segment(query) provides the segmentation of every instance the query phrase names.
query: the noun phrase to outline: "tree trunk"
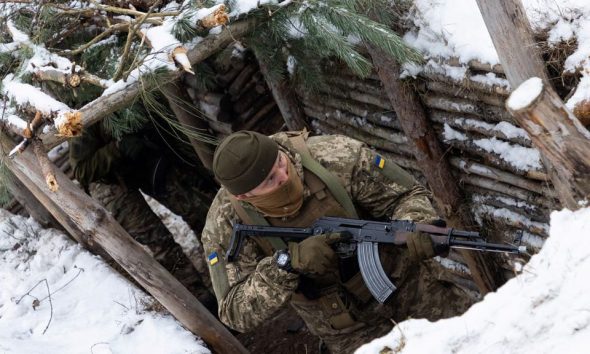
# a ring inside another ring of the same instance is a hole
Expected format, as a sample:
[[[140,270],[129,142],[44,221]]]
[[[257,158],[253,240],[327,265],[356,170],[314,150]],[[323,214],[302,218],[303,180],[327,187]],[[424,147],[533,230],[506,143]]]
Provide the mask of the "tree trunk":
[[[422,105],[417,95],[411,86],[403,83],[399,77],[400,65],[381,50],[371,45],[367,45],[368,49],[391,104],[409,141],[420,169],[426,178],[440,209],[444,214],[443,216],[453,225],[458,227],[468,225],[470,219],[461,206],[462,195],[441,148],[434,130],[430,128]],[[500,277],[501,273],[496,271],[497,267],[491,260],[491,258],[475,252],[462,251],[461,253],[469,267],[476,283],[482,294],[495,290],[503,281]]]
[[[207,134],[208,123],[194,114],[195,108],[189,103],[190,99],[186,91],[178,87],[178,81],[175,82],[167,83],[161,89],[164,95],[165,95],[172,110],[181,124],[193,130],[199,130],[206,134]],[[204,141],[199,140],[193,136],[187,135],[192,146],[202,163],[204,167],[210,171],[212,170],[213,154],[214,150],[212,145]]]
[[[535,44],[527,17],[520,0],[506,0],[500,2],[477,0],[477,2],[507,77],[512,87],[516,88],[531,77],[539,77],[543,82],[543,89],[536,99],[527,106],[518,108],[509,108],[522,128],[528,132],[535,146],[541,153],[552,181],[564,206],[574,210],[580,207],[577,201],[586,200],[590,197],[590,185],[588,178],[590,171],[590,134],[566,107],[552,88],[539,54],[535,52]],[[506,35],[506,29],[510,29],[510,35]]]
[[[269,86],[276,103],[289,130],[295,131],[304,129],[305,128],[310,129],[305,120],[305,117],[298,101],[295,91],[289,86],[289,81],[283,78],[278,81],[270,72],[268,65],[265,60],[257,55],[260,70]]]
[[[94,200],[87,195],[58,169],[54,168],[60,188],[57,192],[49,192],[33,152],[29,148],[13,160],[5,159],[6,165],[15,175],[37,198],[66,229],[81,243],[95,248],[99,246],[103,249],[169,311],[177,319],[192,332],[200,336],[218,353],[247,353],[246,349],[231,334],[200,302],[156,261],[117,223],[115,219]],[[5,135],[1,139],[2,148],[9,151],[13,146]]]

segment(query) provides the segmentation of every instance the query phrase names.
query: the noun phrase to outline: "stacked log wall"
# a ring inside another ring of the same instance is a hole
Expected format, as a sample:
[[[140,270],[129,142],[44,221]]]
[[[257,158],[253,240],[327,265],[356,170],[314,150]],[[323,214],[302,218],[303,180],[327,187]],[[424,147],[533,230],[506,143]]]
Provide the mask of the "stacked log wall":
[[[474,215],[478,221],[504,233],[506,242],[514,242],[514,236],[520,229],[524,233],[523,244],[536,251],[548,235],[548,223],[550,211],[559,207],[554,191],[543,168],[523,169],[515,166],[498,154],[484,150],[476,142],[480,139],[492,139],[510,144],[514,148],[524,148],[534,150],[528,136],[519,130],[511,116],[504,108],[504,102],[510,91],[505,83],[501,66],[491,66],[475,62],[462,66],[455,60],[448,60],[426,68],[417,78],[409,79],[407,83],[416,85],[433,126],[447,151],[447,155],[474,211]],[[347,70],[339,64],[334,63],[325,89],[313,94],[301,89],[299,94],[306,113],[319,133],[344,134],[364,141],[416,175],[421,176],[410,149],[396,119],[394,111],[389,102],[376,75],[363,79],[344,74]],[[464,71],[464,77],[458,80],[444,74],[452,71]],[[445,136],[445,130],[450,128],[463,139],[450,139]],[[519,134],[509,134],[515,130]]]

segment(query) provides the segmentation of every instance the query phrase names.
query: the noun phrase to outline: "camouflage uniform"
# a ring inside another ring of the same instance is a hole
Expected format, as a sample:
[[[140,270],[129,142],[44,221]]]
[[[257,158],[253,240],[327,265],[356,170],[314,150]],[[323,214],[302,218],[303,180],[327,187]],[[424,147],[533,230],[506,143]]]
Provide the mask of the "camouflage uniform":
[[[247,238],[237,262],[225,263],[225,255],[231,233],[231,221],[239,218],[230,201],[230,194],[222,187],[211,205],[202,237],[206,254],[217,254],[216,262],[209,263],[213,285],[218,301],[220,319],[230,327],[241,332],[250,331],[273,316],[278,311],[289,303],[303,319],[312,333],[321,337],[333,353],[347,353],[373,338],[383,335],[393,328],[391,320],[400,321],[409,317],[436,319],[455,314],[469,305],[471,300],[458,289],[434,279],[425,263],[410,262],[406,249],[391,247],[381,247],[381,258],[384,268],[398,288],[386,305],[379,305],[371,296],[358,274],[344,284],[336,279],[310,279],[280,270],[271,256],[265,253],[257,242]],[[343,136],[318,136],[307,139],[307,145],[312,157],[333,174],[346,189],[363,218],[383,219],[388,217],[426,222],[438,218],[428,198],[429,194],[423,187],[416,184],[409,188],[389,180],[372,165],[376,154],[360,142]],[[305,177],[299,153],[293,148],[286,133],[280,133],[272,137],[288,155],[295,165],[299,175]],[[312,201],[309,188],[304,186],[304,206]],[[290,225],[288,218],[281,220],[283,225]]]
[[[136,241],[148,247],[156,259],[212,310],[216,305],[210,290],[211,285],[203,254],[193,264],[184,254],[181,248],[174,240],[168,229],[151,209],[142,195],[141,191],[154,197],[173,212],[182,217],[199,237],[205,219],[207,202],[212,198],[201,190],[214,190],[215,184],[207,185],[192,172],[177,164],[165,164],[153,157],[162,157],[161,153],[143,154],[140,161],[131,161],[123,156],[117,147],[115,141],[107,135],[98,123],[84,131],[83,137],[70,139],[70,156],[75,178],[82,184],[92,197],[101,203]],[[164,178],[157,179],[158,186],[153,185],[154,176],[152,162],[157,162],[164,172]]]

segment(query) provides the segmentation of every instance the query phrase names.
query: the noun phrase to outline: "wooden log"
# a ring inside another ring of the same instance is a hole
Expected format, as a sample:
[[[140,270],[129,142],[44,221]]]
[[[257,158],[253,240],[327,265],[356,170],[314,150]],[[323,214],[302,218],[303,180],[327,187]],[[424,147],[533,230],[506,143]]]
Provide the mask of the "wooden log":
[[[514,118],[504,109],[497,107],[484,104],[479,102],[458,98],[453,98],[437,95],[427,95],[422,97],[424,104],[431,109],[436,109],[453,113],[474,115],[481,118],[485,121],[492,122],[498,122],[505,121],[516,125]]]
[[[237,61],[232,61],[232,65],[228,71],[222,74],[216,74],[216,81],[223,87],[227,87],[230,83],[234,81],[235,79],[242,71],[246,64],[244,60]]]
[[[563,205],[573,210],[580,207],[579,201],[590,199],[590,149],[590,134],[567,108],[563,102],[551,88],[542,83],[541,78],[533,78],[524,82],[511,96],[507,102],[508,109],[529,133],[534,144],[540,151],[555,173],[550,175],[559,197]],[[531,95],[535,89],[539,89],[536,95]]]
[[[239,102],[246,96],[253,92],[257,92],[259,94],[265,92],[267,89],[262,74],[258,71],[253,74],[250,79],[243,87],[241,91],[236,95],[231,97],[232,102]],[[262,87],[262,91],[259,90],[260,87]]]
[[[554,191],[550,189],[544,189],[545,185],[539,182],[529,180],[513,174],[491,167],[484,165],[468,159],[456,157],[449,158],[450,164],[468,174],[474,174],[492,179],[524,189],[534,193],[541,193],[542,190],[544,195],[553,198],[557,197]]]
[[[394,112],[390,110],[384,111],[364,104],[349,100],[342,99],[335,97],[313,95],[308,92],[299,92],[300,96],[304,104],[314,107],[315,106],[324,106],[335,111],[347,112],[355,116],[367,119],[369,121],[377,125],[401,131],[401,127]]]
[[[241,91],[247,82],[252,79],[252,75],[258,70],[257,66],[253,63],[249,63],[243,68],[237,76],[231,83],[227,89],[227,92],[232,96],[237,96]]]
[[[47,186],[51,192],[56,192],[59,188],[53,169],[53,164],[49,160],[46,152],[41,141],[37,138],[33,138],[32,141],[33,150],[39,164]]]
[[[364,142],[376,148],[391,152],[398,153],[408,156],[413,156],[412,148],[405,144],[396,144],[388,140],[368,134],[351,126],[340,124],[326,117],[321,113],[313,111],[308,108],[304,108],[305,113],[309,116],[318,120],[323,123],[332,127],[331,131],[338,134],[345,135]]]
[[[442,131],[438,132],[445,145],[460,150],[463,154],[467,153],[466,157],[470,156],[477,160],[482,160],[488,166],[503,170],[515,175],[530,178],[532,176],[541,181],[545,181],[542,178],[543,173],[538,171],[527,171],[519,169],[495,154],[487,151],[474,144],[472,140],[451,140],[449,141],[445,140]],[[436,128],[437,132],[440,128]]]
[[[550,176],[564,206],[574,210],[580,208],[578,201],[590,199],[590,135],[575,117],[566,107],[551,87],[550,81],[540,56],[535,51],[535,43],[523,5],[519,0],[509,0],[501,3],[477,0],[477,2],[501,62],[512,87],[523,87],[518,94],[513,93],[507,103],[508,108],[518,122],[531,136],[533,143],[540,151],[548,168]],[[527,90],[535,90],[540,86],[536,96],[522,91]],[[510,36],[506,36],[505,28],[513,29]]]
[[[482,193],[486,190],[494,191],[505,195],[514,198],[536,205],[540,205],[549,209],[556,209],[557,206],[555,202],[549,199],[542,194],[532,193],[529,191],[484,177],[480,176],[464,174],[459,174],[460,182],[468,184],[482,189]]]
[[[319,91],[325,94],[370,105],[375,107],[374,111],[381,110],[385,110],[390,111],[394,109],[389,102],[386,97],[378,96],[368,93],[350,89],[344,89],[333,85],[328,88],[320,88]]]
[[[184,89],[179,88],[177,83],[168,83],[162,87],[162,92],[167,99],[170,107],[178,120],[183,126],[191,130],[192,134],[187,135],[192,147],[205,168],[210,171],[212,170],[214,147],[213,143],[214,139],[208,132],[208,123],[196,115],[193,107],[188,103],[190,99]],[[196,137],[197,133],[200,138]]]
[[[542,235],[545,239],[548,235],[549,225],[532,221],[521,215],[502,208],[495,208],[495,207],[483,204],[484,205],[478,205],[475,210],[475,214],[481,217],[486,216],[495,221],[496,223],[527,231],[535,234]]]
[[[234,101],[233,108],[234,112],[239,113],[237,114],[242,114],[247,111],[258,98],[266,92],[261,93],[256,90],[252,85],[248,92],[244,92],[239,100]]]
[[[485,63],[478,60],[473,59],[468,61],[467,66],[474,71],[488,72],[492,72],[501,75],[505,75],[504,69],[501,64],[496,64],[492,65],[489,63]],[[445,58],[440,61],[452,66],[461,66],[463,65],[459,58],[455,57]]]
[[[442,124],[447,124],[451,127],[457,130],[469,132],[474,132],[486,137],[496,137],[509,142],[526,147],[532,147],[532,143],[525,131],[526,136],[518,135],[512,135],[508,136],[503,130],[496,127],[503,122],[496,124],[483,122],[475,117],[473,117],[456,113],[438,110],[432,110],[430,113],[430,117],[431,121]],[[515,126],[513,128],[522,129]],[[510,124],[507,121],[503,123]]]
[[[89,73],[84,72],[76,73],[67,73],[60,70],[42,68],[44,69],[38,69],[34,71],[33,75],[36,80],[43,81],[53,81],[72,88],[77,88],[83,82],[105,89],[108,87],[107,81]]]
[[[500,85],[491,85],[477,81],[474,81],[471,77],[467,77],[461,80],[457,80],[438,72],[426,70],[419,73],[419,77],[423,78],[427,80],[444,82],[450,85],[459,85],[470,91],[474,91],[491,94],[496,94],[501,95],[507,97],[510,93],[510,88]]]
[[[238,115],[239,121],[242,124],[244,124],[257,114],[260,110],[269,105],[277,105],[270,93],[266,93],[266,94],[259,96],[255,102],[251,106],[247,111]]]
[[[25,151],[15,159],[5,161],[6,165],[15,175],[39,200],[64,227],[74,237],[81,243],[96,248],[96,244],[103,249],[144,288],[153,296],[178,320],[189,330],[199,336],[216,351],[220,353],[249,353],[231,334],[180,282],[173,277],[156,261],[126,232],[106,210],[79,188],[60,171],[56,170],[56,179],[61,187],[56,193],[49,193],[40,186],[44,183],[42,174],[31,151]],[[7,137],[3,135],[1,142],[3,149],[11,149],[12,145]]]
[[[250,130],[259,122],[266,116],[275,108],[277,107],[276,103],[272,100],[270,100],[266,105],[261,108],[258,112],[246,121],[245,120],[244,124],[240,130]]]
[[[260,70],[284,119],[285,123],[289,130],[296,131],[310,128],[306,121],[304,113],[301,107],[296,94],[288,80],[284,77],[279,77],[275,74],[272,73],[268,60],[272,60],[259,55],[258,51],[254,51],[258,62]]]
[[[116,111],[132,104],[141,90],[148,89],[143,81],[135,81],[113,92],[106,93],[82,107],[80,110],[83,126],[89,126]],[[236,22],[226,28],[221,32],[217,34],[210,34],[187,53],[190,63],[193,65],[202,61],[220,50],[252,30],[255,24],[254,20],[250,19],[239,22]],[[63,141],[65,137],[56,135],[54,129],[50,129],[41,136],[44,143],[47,147],[53,147]],[[179,76],[182,72],[175,72],[170,74],[174,77]]]
[[[426,83],[426,89],[441,95],[456,97],[475,101],[479,101],[489,105],[504,108],[504,105],[506,97],[501,95],[469,90],[462,86],[458,85],[450,85],[444,82],[427,80]]]
[[[334,121],[345,124],[363,131],[370,135],[388,140],[396,144],[407,144],[408,140],[405,136],[397,131],[377,126],[358,117],[344,112],[328,110],[329,111],[324,110],[323,107],[315,105],[308,105],[309,112],[314,112],[315,116],[323,114],[325,118],[334,120]]]
[[[551,210],[543,208],[542,206],[529,204],[529,203],[502,195],[493,191],[485,191],[476,189],[469,186],[471,188],[465,189],[470,191],[472,203],[475,205],[484,204],[499,208],[504,208],[520,214],[534,221],[548,224]]]

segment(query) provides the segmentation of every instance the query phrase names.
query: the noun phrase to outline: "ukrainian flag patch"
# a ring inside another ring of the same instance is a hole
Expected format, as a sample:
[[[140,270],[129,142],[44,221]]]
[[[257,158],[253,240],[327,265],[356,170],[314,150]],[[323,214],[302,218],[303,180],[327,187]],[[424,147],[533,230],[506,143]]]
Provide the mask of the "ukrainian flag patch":
[[[208,260],[211,266],[215,265],[219,261],[217,252],[213,252],[208,256]]]
[[[374,161],[375,166],[381,169],[383,169],[385,164],[385,159],[380,155],[376,155]]]

